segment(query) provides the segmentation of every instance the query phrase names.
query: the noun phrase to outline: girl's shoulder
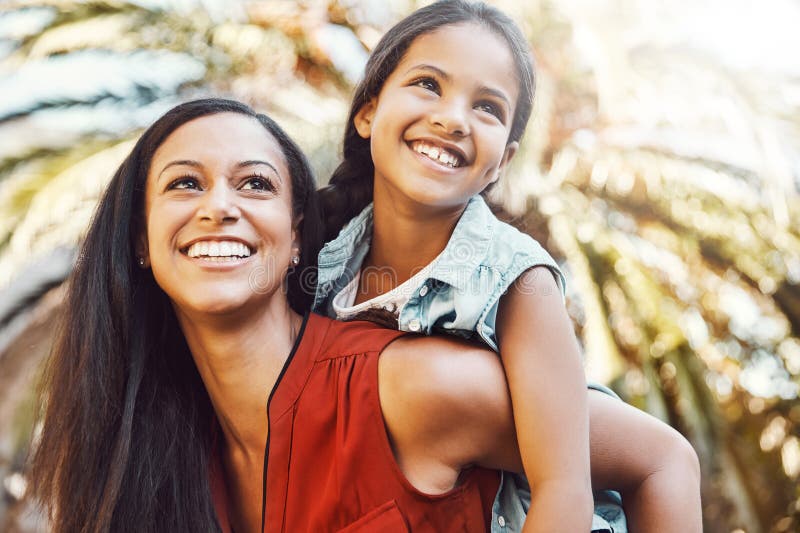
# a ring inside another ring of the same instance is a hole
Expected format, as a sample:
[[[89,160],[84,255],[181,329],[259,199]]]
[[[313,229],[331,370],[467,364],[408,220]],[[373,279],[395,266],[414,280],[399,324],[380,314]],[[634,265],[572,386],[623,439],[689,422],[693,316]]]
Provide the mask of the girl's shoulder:
[[[556,261],[537,240],[513,226],[498,219],[481,196],[476,196],[469,203],[452,236],[444,257],[454,259],[470,258],[478,266],[493,270],[500,276],[512,281],[527,269],[537,266],[545,266],[552,270],[563,288],[563,276]]]

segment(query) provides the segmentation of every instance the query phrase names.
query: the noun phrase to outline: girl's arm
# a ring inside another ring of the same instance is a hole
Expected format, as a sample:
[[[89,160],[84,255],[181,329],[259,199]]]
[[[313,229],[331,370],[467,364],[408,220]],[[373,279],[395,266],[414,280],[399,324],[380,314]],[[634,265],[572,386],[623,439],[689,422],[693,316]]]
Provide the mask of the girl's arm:
[[[702,533],[702,512],[700,492],[700,467],[696,452],[680,433],[655,417],[601,392],[592,390],[589,394],[592,483],[595,488],[610,488],[621,492],[629,530],[639,533]]]
[[[523,273],[501,299],[497,317],[497,334],[500,354],[508,382],[521,458],[531,489],[531,506],[529,512],[536,520],[526,520],[523,532],[588,531],[591,525],[593,502],[590,475],[589,422],[586,386],[581,359],[570,320],[554,277],[547,267],[535,267]]]
[[[404,474],[415,487],[426,493],[444,492],[453,487],[462,469],[473,464],[515,472],[523,471],[504,370],[496,354],[482,347],[452,338],[408,336],[397,340],[385,349],[379,363],[379,390],[384,419],[396,458]],[[595,487],[622,491],[629,530],[640,532],[702,532],[699,467],[696,454],[684,437],[659,419],[598,391],[589,391],[590,439],[592,482]]]

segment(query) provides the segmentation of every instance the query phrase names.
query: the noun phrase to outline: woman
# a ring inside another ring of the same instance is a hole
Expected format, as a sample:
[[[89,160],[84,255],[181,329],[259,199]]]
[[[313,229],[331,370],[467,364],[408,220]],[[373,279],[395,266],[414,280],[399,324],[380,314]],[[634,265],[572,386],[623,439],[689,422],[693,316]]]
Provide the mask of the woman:
[[[32,472],[35,494],[49,510],[54,531],[144,531],[281,530],[321,530],[390,528],[484,530],[498,483],[497,473],[470,466],[476,464],[519,471],[521,467],[508,397],[502,384],[503,372],[495,356],[456,341],[428,338],[393,340],[402,334],[362,322],[343,324],[314,315],[303,317],[314,291],[302,287],[320,246],[320,225],[312,176],[301,152],[271,120],[234,101],[200,100],[175,107],[145,132],[112,180],[94,218],[69,285],[64,320],[46,375],[46,411]],[[465,377],[482,376],[480,388]],[[457,351],[459,365],[450,364]]]

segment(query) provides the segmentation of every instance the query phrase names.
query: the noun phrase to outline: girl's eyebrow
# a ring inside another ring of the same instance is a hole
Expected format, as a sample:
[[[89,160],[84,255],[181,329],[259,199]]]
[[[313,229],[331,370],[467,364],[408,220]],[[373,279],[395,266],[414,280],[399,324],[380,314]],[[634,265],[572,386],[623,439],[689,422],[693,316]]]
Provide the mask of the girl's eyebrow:
[[[432,72],[436,74],[447,82],[451,81],[451,76],[444,71],[437,67],[429,64],[421,64],[413,66],[406,71],[405,76],[415,70],[423,70]],[[503,91],[483,85],[479,90],[481,93],[485,93],[503,100],[510,110],[511,108],[511,103],[509,99]]]
[[[451,81],[451,76],[439,68],[429,64],[421,64],[413,66],[406,71],[406,75],[407,74],[415,70],[425,70],[430,71],[436,74],[442,78],[446,81]]]
[[[483,86],[480,88],[480,92],[485,93],[500,99],[504,101],[510,110],[511,108],[511,104],[508,98],[505,93],[497,89],[492,88],[487,86]]]

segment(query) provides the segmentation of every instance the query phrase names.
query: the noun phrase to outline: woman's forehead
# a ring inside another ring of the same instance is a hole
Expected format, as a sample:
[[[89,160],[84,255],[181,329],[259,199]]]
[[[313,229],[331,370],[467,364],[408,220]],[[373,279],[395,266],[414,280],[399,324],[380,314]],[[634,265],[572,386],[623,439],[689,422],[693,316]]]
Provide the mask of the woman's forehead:
[[[255,118],[243,114],[226,112],[200,117],[190,121],[175,129],[162,143],[155,152],[151,165],[150,171],[158,172],[166,165],[175,160],[191,160],[214,166],[240,163],[244,161],[264,160],[268,162],[278,170],[282,177],[287,175],[285,158],[280,146],[270,132]]]

